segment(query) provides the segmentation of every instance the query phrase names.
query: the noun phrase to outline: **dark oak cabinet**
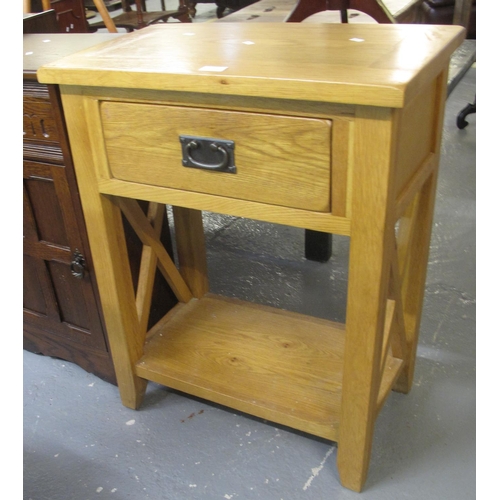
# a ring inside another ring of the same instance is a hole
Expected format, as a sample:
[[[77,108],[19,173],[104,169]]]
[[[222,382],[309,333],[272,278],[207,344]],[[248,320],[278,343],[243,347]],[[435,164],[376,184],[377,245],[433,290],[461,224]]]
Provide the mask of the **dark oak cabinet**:
[[[58,28],[57,32],[62,33],[87,33],[89,32],[84,0],[51,0],[51,9],[55,10],[56,22]],[[43,8],[41,0],[32,0],[31,5],[31,12],[42,12]]]
[[[84,368],[110,381],[115,382],[114,372],[100,315],[97,290],[92,274],[92,264],[79,202],[70,151],[66,136],[57,87],[40,84],[25,76],[23,87],[23,220],[24,242],[23,275],[24,347],[29,350],[55,356],[75,362]]]
[[[108,381],[117,383],[107,339],[78,190],[62,109],[58,87],[38,83],[35,70],[42,64],[88,46],[94,45],[114,35],[107,34],[65,35],[61,34],[47,35],[25,34],[24,39],[23,103],[23,227],[24,234],[23,265],[24,348],[30,351],[61,358],[72,362]],[[157,274],[155,286],[160,298],[155,298],[151,308],[150,323],[156,322],[176,301],[167,284]],[[142,250],[142,245],[131,229],[125,225],[132,275],[137,284]],[[168,225],[165,221],[163,229],[163,239],[170,244]]]

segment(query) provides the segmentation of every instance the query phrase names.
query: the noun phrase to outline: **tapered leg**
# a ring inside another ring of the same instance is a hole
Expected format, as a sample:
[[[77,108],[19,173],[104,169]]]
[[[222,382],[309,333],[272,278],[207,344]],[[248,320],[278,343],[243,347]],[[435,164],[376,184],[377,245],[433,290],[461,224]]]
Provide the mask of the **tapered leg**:
[[[406,243],[398,242],[399,246],[406,246],[406,257],[399,262],[406,262],[405,268],[400,269],[402,300],[406,338],[406,357],[403,370],[394,388],[396,391],[407,393],[411,389],[414,373],[419,330],[424,298],[425,284],[430,244],[438,174],[438,162],[441,144],[444,114],[447,92],[448,68],[436,79],[437,102],[434,108],[435,118],[434,134],[430,151],[435,154],[437,159],[433,170],[416,196],[411,216],[408,220],[402,221],[404,225],[400,230],[408,233]]]
[[[363,108],[357,110],[354,151],[356,161],[353,182],[357,189],[353,192],[346,335],[337,464],[341,482],[346,487],[359,492],[363,488],[368,472],[381,376],[381,358],[386,307],[389,287],[390,265],[394,250],[394,219],[391,210],[394,198],[391,170],[393,159],[393,119],[389,109]]]
[[[120,209],[108,198],[97,191],[96,170],[88,167],[104,158],[105,153],[92,148],[89,134],[100,134],[100,124],[86,125],[86,109],[94,108],[93,116],[99,116],[99,112],[95,109],[98,105],[97,101],[89,100],[83,103],[79,95],[70,94],[63,97],[65,113],[78,180],[79,190],[93,258],[106,327],[122,403],[127,407],[136,409],[141,405],[148,382],[135,374],[135,365],[143,354],[143,336],[140,332],[133,285]],[[101,160],[104,165],[106,160]]]
[[[147,385],[147,381],[135,375],[135,364],[143,354],[143,335],[140,329],[130,268],[120,209],[103,195],[99,195],[99,201],[93,207],[90,214],[86,215],[89,237],[105,321],[122,402],[127,407],[136,409],[141,405]]]
[[[424,185],[420,193],[413,215],[414,220],[410,221],[412,227],[411,244],[408,248],[408,262],[402,278],[402,297],[407,347],[407,357],[404,368],[394,389],[400,392],[407,393],[411,388],[414,372],[419,329],[424,296],[425,284],[432,224],[437,177],[437,173],[433,173]]]
[[[201,211],[174,206],[173,209],[175,229],[180,272],[190,289],[194,297],[201,298],[209,291],[209,287],[203,226]]]

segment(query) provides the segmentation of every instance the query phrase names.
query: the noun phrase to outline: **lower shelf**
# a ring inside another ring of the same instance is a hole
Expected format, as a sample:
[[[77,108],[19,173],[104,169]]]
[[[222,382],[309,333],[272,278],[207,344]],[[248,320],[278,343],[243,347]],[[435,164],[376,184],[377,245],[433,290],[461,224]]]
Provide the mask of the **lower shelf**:
[[[136,365],[136,374],[140,377],[172,388],[249,414],[330,440],[337,441],[340,416],[345,333],[344,325],[317,318],[223,297],[208,294],[201,299],[194,299],[186,304],[178,304],[149,332],[143,355]],[[388,355],[380,381],[377,402],[377,410],[381,409],[403,367],[401,360]]]
[[[209,294],[201,299],[194,299],[186,304],[179,304],[154,327],[145,346],[145,353],[136,366],[136,375],[151,381],[281,424],[328,439],[337,440],[340,405],[344,342],[343,325],[324,320]]]

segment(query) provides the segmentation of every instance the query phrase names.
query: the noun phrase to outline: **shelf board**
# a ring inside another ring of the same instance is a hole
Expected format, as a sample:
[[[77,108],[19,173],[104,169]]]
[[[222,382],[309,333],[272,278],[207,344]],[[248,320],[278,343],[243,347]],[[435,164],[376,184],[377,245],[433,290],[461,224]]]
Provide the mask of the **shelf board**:
[[[201,298],[177,305],[151,330],[144,348],[144,355],[135,366],[137,375],[151,381],[284,425],[331,440],[337,440],[340,406],[344,343],[344,326],[334,322],[209,294]]]

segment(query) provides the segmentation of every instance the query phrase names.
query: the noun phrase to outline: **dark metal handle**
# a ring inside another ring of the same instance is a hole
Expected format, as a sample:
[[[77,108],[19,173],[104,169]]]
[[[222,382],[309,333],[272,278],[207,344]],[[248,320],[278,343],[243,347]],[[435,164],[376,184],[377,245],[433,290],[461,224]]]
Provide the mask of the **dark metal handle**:
[[[74,277],[81,280],[84,276],[86,268],[85,269],[86,264],[85,260],[83,256],[76,248],[73,255],[73,259],[71,263],[70,270],[71,268],[71,273]]]
[[[236,174],[235,155],[235,145],[234,141],[223,139],[196,136],[180,135],[179,137],[181,145],[182,155],[182,166],[217,172],[230,173]]]
[[[188,159],[192,163],[194,167],[216,171],[223,171],[228,168],[229,158],[229,154],[225,148],[215,143],[210,144],[209,148],[213,151],[222,153],[222,159],[219,163],[215,164],[211,164],[200,162],[194,159],[191,155],[191,151],[200,147],[200,142],[193,140],[188,143],[186,147]]]

